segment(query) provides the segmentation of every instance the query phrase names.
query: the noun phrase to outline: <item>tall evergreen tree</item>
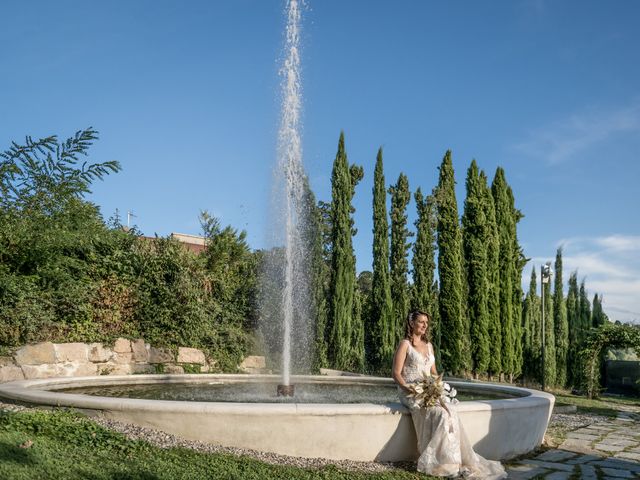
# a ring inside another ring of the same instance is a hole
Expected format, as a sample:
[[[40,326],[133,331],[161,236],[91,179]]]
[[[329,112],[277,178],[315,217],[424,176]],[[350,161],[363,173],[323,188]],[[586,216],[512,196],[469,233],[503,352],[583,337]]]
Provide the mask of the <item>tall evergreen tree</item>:
[[[567,381],[568,385],[575,385],[578,379],[577,364],[577,355],[580,338],[580,320],[579,297],[579,291],[577,277],[577,272],[574,271],[570,276],[568,284],[568,290],[566,303],[567,309],[568,336],[569,340],[569,347],[567,355]]]
[[[359,372],[363,372],[365,367],[365,332],[363,314],[363,305],[366,301],[364,296],[357,287],[354,293],[354,298],[352,320],[351,345],[350,363],[352,371]]]
[[[418,309],[429,313],[432,317],[432,322],[430,326],[433,333],[433,317],[435,302],[434,288],[435,258],[435,224],[436,226],[434,199],[432,196],[424,197],[419,187],[414,195],[417,211],[417,218],[415,222],[416,232],[416,240],[413,246],[412,267],[413,288],[411,298],[411,310]]]
[[[511,235],[513,219],[509,198],[508,188],[503,169],[498,166],[492,185],[492,191],[495,203],[496,213],[496,222],[498,226],[499,238],[499,280],[500,321],[502,329],[502,364],[503,372],[512,375],[516,366],[515,332],[513,306],[513,282],[515,265],[513,247],[514,242]]]
[[[408,260],[407,256],[410,245],[408,239],[412,234],[407,228],[407,214],[406,209],[410,199],[410,194],[408,180],[405,174],[401,173],[396,184],[388,189],[391,196],[391,248],[390,265],[391,293],[395,324],[394,344],[398,343],[404,334],[404,327],[409,308],[410,295],[408,281]]]
[[[583,279],[580,285],[579,296],[580,326],[580,333],[579,340],[581,344],[586,338],[588,333],[592,326],[591,311],[591,306],[588,298],[587,291],[585,285],[585,280]]]
[[[562,253],[562,247],[557,249],[556,259],[554,267],[555,271],[553,300],[554,298],[554,320],[555,336],[556,358],[556,384],[563,388],[567,383],[567,358],[569,345],[567,313],[563,290]]]
[[[462,242],[455,191],[454,171],[451,159],[451,152],[447,151],[439,168],[439,180],[437,190],[437,203],[438,217],[437,232],[439,284],[440,291],[439,298],[439,320],[441,328],[441,353],[444,370],[460,374],[470,362],[464,356],[464,333],[465,322],[462,301],[463,290],[462,283]]]
[[[331,233],[332,239],[331,276],[329,298],[329,318],[330,322],[329,349],[329,358],[335,368],[345,370],[353,368],[356,362],[353,357],[354,347],[352,343],[354,338],[352,318],[354,311],[354,299],[356,279],[355,270],[355,258],[352,245],[352,237],[354,233],[353,222],[351,216],[353,212],[352,201],[355,191],[355,187],[363,175],[362,168],[354,165],[350,167],[347,158],[344,142],[344,135],[341,131],[337,152],[332,171]]]
[[[390,366],[395,346],[395,323],[390,285],[389,260],[389,228],[387,215],[386,190],[383,169],[383,157],[382,148],[380,148],[377,155],[374,175],[373,198],[373,279],[370,324],[367,330],[367,342],[370,360],[375,370]]]
[[[600,327],[608,321],[607,317],[603,310],[602,305],[602,295],[598,296],[598,294],[595,294],[593,299],[592,306],[592,327],[596,328]]]
[[[531,379],[540,380],[541,364],[541,312],[540,299],[537,294],[537,280],[535,266],[531,272],[530,286],[524,302],[523,312],[524,324],[524,337],[523,354],[525,374]]]
[[[523,334],[522,323],[523,293],[521,284],[522,274],[525,266],[528,261],[524,254],[524,251],[518,240],[517,231],[517,225],[524,216],[520,210],[515,207],[515,199],[511,188],[509,186],[508,194],[513,220],[510,234],[513,244],[514,262],[512,286],[513,326],[514,324],[514,366],[513,375],[518,376],[522,371],[523,360],[522,341]]]
[[[487,256],[487,262],[486,275],[488,284],[487,297],[488,334],[490,339],[490,359],[488,368],[491,375],[502,373],[502,326],[500,320],[500,310],[499,289],[500,281],[499,258],[499,233],[496,218],[494,199],[485,173],[481,170],[480,177],[484,190],[484,201],[483,205],[487,224],[487,240],[486,244]]]
[[[546,385],[554,385],[556,382],[556,360],[555,343],[554,310],[554,302],[551,293],[551,281],[543,284],[544,294],[544,324],[545,346],[545,356],[544,360],[545,376]]]
[[[487,277],[487,250],[486,245],[488,233],[484,204],[484,189],[475,160],[473,160],[467,172],[466,185],[466,196],[462,221],[463,249],[468,290],[467,302],[470,330],[472,364],[474,373],[486,373],[489,367],[490,347],[488,327],[489,321],[487,309],[489,283]]]
[[[309,324],[317,326],[314,333],[315,339],[315,351],[313,357],[313,367],[317,372],[321,368],[328,368],[326,328],[328,311],[327,310],[327,298],[329,279],[329,265],[325,259],[323,244],[323,223],[322,210],[318,205],[314,194],[309,185],[308,178],[304,179],[304,202],[306,218],[304,224],[304,234],[305,250],[309,255],[307,267],[309,271],[308,278],[310,279],[309,292],[311,303],[309,314],[313,321]]]

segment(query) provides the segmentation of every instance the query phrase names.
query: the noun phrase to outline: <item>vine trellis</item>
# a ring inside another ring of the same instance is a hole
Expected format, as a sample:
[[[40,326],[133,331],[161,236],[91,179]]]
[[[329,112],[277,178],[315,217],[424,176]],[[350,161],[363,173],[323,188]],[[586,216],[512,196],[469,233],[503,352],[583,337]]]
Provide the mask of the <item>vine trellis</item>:
[[[600,381],[600,363],[601,355],[604,349],[614,349],[633,348],[640,357],[640,329],[629,325],[608,323],[603,325],[597,329],[593,330],[585,341],[584,347],[580,352],[580,362],[582,366],[582,370],[583,384],[585,388],[585,392],[590,399],[598,396],[601,388]]]

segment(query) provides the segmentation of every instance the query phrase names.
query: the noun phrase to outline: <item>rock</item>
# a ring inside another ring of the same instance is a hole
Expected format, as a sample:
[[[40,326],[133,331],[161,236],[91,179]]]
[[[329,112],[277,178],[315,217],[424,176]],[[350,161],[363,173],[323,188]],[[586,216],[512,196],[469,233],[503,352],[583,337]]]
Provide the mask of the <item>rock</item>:
[[[73,361],[71,362],[59,363],[55,365],[56,369],[56,376],[89,376],[96,375],[98,370],[97,365],[90,362],[83,362]]]
[[[132,368],[130,364],[117,364],[109,362],[110,363],[98,364],[97,367],[99,375],[127,375],[132,373]]]
[[[165,373],[170,374],[184,374],[184,370],[182,366],[176,365],[165,365],[164,370]]]
[[[210,367],[208,365],[204,365],[200,367],[200,373],[208,373],[210,371]]]
[[[30,379],[48,378],[55,377],[57,374],[56,364],[43,364],[41,365],[23,365],[22,369],[25,379],[29,380]]]
[[[110,348],[104,347],[102,343],[93,343],[89,345],[88,352],[88,357],[89,361],[94,362],[105,362],[110,360],[113,354]]]
[[[131,341],[131,345],[133,356],[133,361],[138,362],[146,363],[149,359],[149,353],[143,339],[138,339],[132,342]]]
[[[130,364],[132,361],[133,357],[133,353],[132,352],[128,352],[126,353],[117,353],[113,356],[113,360],[112,361],[117,364]]]
[[[8,382],[13,381],[20,380],[24,380],[25,376],[21,368],[14,365],[8,365],[4,366],[0,366],[0,383]]]
[[[118,338],[115,343],[114,346],[113,351],[117,353],[128,353],[132,351],[131,348],[131,344],[130,340],[122,338]]]
[[[167,350],[168,349],[149,347],[149,363],[155,364],[162,363],[170,363],[175,361],[174,356],[171,351]]]
[[[44,342],[33,345],[27,345],[17,350],[14,357],[17,364],[21,366],[24,365],[31,365],[52,364],[56,362],[56,358],[54,344],[50,342]]]
[[[134,374],[151,374],[155,373],[155,367],[152,365],[145,363],[139,363],[131,365],[133,375]]]
[[[241,370],[248,369],[262,369],[266,368],[265,356],[247,356],[242,362],[239,367]]]
[[[60,363],[72,361],[88,361],[88,352],[87,345],[83,343],[66,343],[62,344],[53,344],[56,352],[56,361]]]
[[[9,366],[16,366],[12,357],[8,356],[0,356],[0,367]]]
[[[204,353],[199,349],[184,347],[179,347],[178,352],[178,363],[187,363],[204,365],[206,362]]]

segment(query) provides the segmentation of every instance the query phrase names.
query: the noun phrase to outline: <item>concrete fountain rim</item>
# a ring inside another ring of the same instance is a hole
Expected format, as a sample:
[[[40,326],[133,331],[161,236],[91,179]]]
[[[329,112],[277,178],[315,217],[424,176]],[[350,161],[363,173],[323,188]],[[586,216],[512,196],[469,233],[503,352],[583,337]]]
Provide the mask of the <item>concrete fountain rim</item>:
[[[368,415],[397,414],[408,414],[409,410],[398,402],[382,404],[350,403],[339,404],[331,403],[254,403],[200,402],[121,398],[59,392],[57,389],[86,386],[154,384],[159,383],[204,383],[214,380],[234,382],[249,382],[266,381],[277,383],[280,377],[276,375],[220,374],[180,374],[176,375],[151,374],[139,375],[64,377],[16,381],[0,384],[0,399],[29,404],[96,410],[124,411],[139,410],[163,412],[224,413],[255,415],[343,415],[364,414]],[[472,390],[508,393],[519,397],[503,399],[462,401],[457,406],[457,411],[493,411],[518,408],[527,408],[553,402],[555,398],[549,393],[509,385],[448,380],[451,385],[457,388],[463,387]],[[391,378],[363,376],[332,376],[298,375],[292,377],[292,383],[318,382],[342,385],[365,384],[393,385]]]

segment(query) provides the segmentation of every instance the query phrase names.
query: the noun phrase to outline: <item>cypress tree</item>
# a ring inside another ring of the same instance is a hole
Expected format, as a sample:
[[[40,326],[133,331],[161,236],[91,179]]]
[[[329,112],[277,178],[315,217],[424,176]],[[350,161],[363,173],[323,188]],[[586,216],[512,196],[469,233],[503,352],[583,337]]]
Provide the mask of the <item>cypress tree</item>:
[[[327,321],[327,298],[329,279],[329,267],[324,257],[323,240],[323,220],[321,208],[317,204],[315,196],[309,185],[307,177],[304,179],[304,201],[306,216],[304,238],[309,257],[308,266],[309,270],[311,306],[310,317],[316,321],[312,323],[316,328],[314,333],[315,339],[315,350],[313,358],[313,368],[317,371],[328,366],[326,329]]]
[[[607,317],[603,310],[602,305],[602,294],[599,298],[597,293],[595,294],[593,299],[592,308],[592,325],[594,328],[598,328],[607,322]]]
[[[568,385],[575,385],[578,379],[577,364],[577,359],[578,345],[580,337],[579,312],[579,292],[577,278],[577,272],[574,271],[570,276],[568,284],[568,292],[566,301],[568,330],[569,346],[567,356],[567,381]]]
[[[375,369],[379,369],[390,366],[395,346],[395,320],[393,314],[393,305],[391,296],[389,266],[389,228],[387,215],[386,192],[383,168],[383,159],[382,148],[380,148],[377,155],[374,175],[373,198],[373,269],[371,314],[370,319],[371,324],[367,331],[368,336],[367,343],[369,347],[369,358]]]
[[[513,220],[511,227],[510,235],[513,243],[514,261],[512,288],[513,323],[514,329],[514,366],[513,375],[518,376],[522,371],[523,358],[522,343],[522,317],[523,293],[521,284],[522,274],[525,266],[528,261],[524,254],[522,246],[519,243],[517,233],[517,225],[524,216],[521,211],[515,207],[515,201],[512,189],[508,186],[508,194]]]
[[[411,233],[407,228],[407,216],[406,209],[410,199],[408,180],[405,174],[401,173],[396,184],[388,188],[391,196],[391,247],[390,266],[391,294],[395,324],[394,333],[394,344],[398,343],[404,334],[404,327],[409,308],[410,295],[407,277],[408,273],[408,260],[407,256],[410,245],[407,240]]]
[[[591,308],[586,289],[585,284],[585,280],[583,279],[580,286],[579,295],[579,306],[580,318],[579,322],[580,326],[580,331],[579,340],[581,344],[584,341],[592,325],[591,312]]]
[[[555,335],[556,357],[556,385],[563,387],[567,384],[567,358],[569,345],[567,311],[563,292],[562,251],[562,246],[557,251],[554,268],[555,272],[553,297],[554,301],[554,321]]]
[[[451,159],[451,152],[447,151],[439,168],[439,180],[437,190],[437,205],[438,217],[437,232],[439,284],[440,289],[439,300],[439,318],[441,338],[441,352],[443,368],[447,371],[455,373],[461,373],[469,362],[464,356],[464,314],[462,302],[463,289],[462,284],[462,243],[455,189],[454,172]]]
[[[545,379],[547,385],[554,385],[556,382],[556,363],[555,340],[554,314],[553,299],[551,292],[551,282],[543,284],[544,294],[544,315],[545,323],[544,327],[545,343],[545,357],[544,361],[545,371]]]
[[[475,160],[473,160],[467,172],[466,185],[466,196],[462,221],[463,249],[468,290],[467,303],[470,331],[472,363],[474,374],[488,372],[490,351],[489,341],[487,304],[488,300],[487,257],[486,243],[488,235],[484,204],[484,189]]]
[[[412,267],[413,288],[411,298],[411,310],[417,309],[427,312],[433,317],[435,303],[434,292],[435,252],[435,221],[434,200],[433,196],[424,197],[419,187],[414,195],[417,212],[417,218],[414,224],[416,228],[416,240],[413,246]],[[432,332],[434,327],[432,318]]]
[[[365,329],[362,315],[363,313],[363,309],[364,297],[357,287],[354,293],[353,313],[352,318],[351,346],[350,365],[354,372],[363,372],[365,365]]]
[[[487,261],[486,276],[488,284],[487,295],[487,309],[488,333],[490,340],[490,358],[488,367],[490,375],[499,375],[502,371],[502,328],[500,320],[499,286],[500,282],[499,259],[499,235],[496,217],[494,199],[485,174],[482,170],[480,176],[484,191],[484,201],[483,205],[487,224],[487,230],[486,255]]]
[[[362,167],[349,166],[344,143],[344,133],[341,131],[337,152],[332,172],[331,233],[332,242],[331,273],[329,300],[329,317],[330,321],[329,356],[334,368],[345,370],[352,368],[355,363],[353,357],[354,346],[352,344],[354,338],[352,320],[354,309],[354,297],[356,284],[355,265],[355,258],[352,245],[353,223],[351,216],[353,212],[352,203],[355,186],[362,177]]]
[[[511,236],[513,217],[509,200],[508,188],[503,169],[498,166],[492,185],[492,193],[494,198],[496,211],[496,222],[498,226],[499,244],[499,289],[500,321],[502,329],[502,369],[505,374],[514,374],[516,360],[514,318],[512,301],[513,301],[514,258],[513,245],[513,240]]]
[[[535,268],[532,269],[529,289],[524,302],[523,312],[524,324],[524,342],[523,349],[524,369],[527,376],[532,379],[540,381],[541,351],[541,320],[540,299],[537,294],[537,280]]]

